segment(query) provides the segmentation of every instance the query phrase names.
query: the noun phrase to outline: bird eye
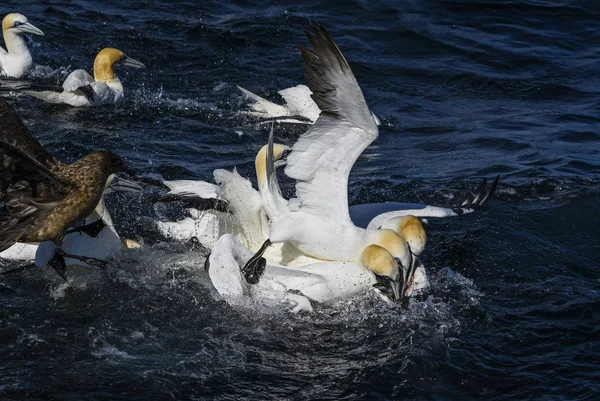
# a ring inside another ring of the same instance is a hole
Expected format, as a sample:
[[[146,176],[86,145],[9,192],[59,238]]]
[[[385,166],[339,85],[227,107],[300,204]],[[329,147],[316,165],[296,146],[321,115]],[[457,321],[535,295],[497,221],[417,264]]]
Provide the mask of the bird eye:
[[[13,27],[17,27],[23,23],[19,21],[15,21]]]

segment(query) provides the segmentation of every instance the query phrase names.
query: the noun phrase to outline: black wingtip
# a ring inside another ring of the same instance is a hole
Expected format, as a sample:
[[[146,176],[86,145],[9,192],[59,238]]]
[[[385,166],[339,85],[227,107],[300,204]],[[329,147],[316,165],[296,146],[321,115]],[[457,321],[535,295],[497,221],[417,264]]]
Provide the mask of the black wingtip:
[[[487,182],[487,178],[483,178],[483,179],[479,186],[472,189],[463,199],[460,205],[462,207],[466,207],[477,208],[483,206],[493,195],[497,187],[499,181],[500,175],[497,175],[491,185],[488,188]]]

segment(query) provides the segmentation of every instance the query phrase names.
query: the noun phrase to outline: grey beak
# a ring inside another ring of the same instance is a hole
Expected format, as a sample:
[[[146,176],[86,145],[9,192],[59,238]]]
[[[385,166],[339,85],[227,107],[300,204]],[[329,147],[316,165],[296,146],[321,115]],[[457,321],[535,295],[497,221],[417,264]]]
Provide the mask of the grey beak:
[[[397,302],[397,300],[401,300],[403,293],[403,288],[401,291],[401,285],[400,281],[394,281],[390,280],[390,285],[394,295],[394,298]]]
[[[370,111],[373,118],[377,126],[381,126],[381,122],[379,118],[371,111]]]
[[[18,29],[23,32],[42,36],[44,35],[43,31],[39,29],[30,23],[27,22],[16,27]]]
[[[404,296],[410,280],[411,276],[411,266],[407,266],[408,267],[403,266],[403,265],[397,257],[396,259],[399,268],[402,272],[402,281],[401,286],[399,281],[397,282],[399,286],[400,295],[401,296],[396,298],[397,300],[401,300]],[[412,258],[411,260],[411,265],[413,264]]]
[[[123,67],[140,68],[145,68],[145,65],[139,61],[136,60],[128,56],[126,56],[120,61],[120,65],[125,66]]]
[[[131,181],[115,176],[109,185],[105,190],[104,193],[119,192],[131,192],[138,193],[142,191],[143,189],[141,186]]]

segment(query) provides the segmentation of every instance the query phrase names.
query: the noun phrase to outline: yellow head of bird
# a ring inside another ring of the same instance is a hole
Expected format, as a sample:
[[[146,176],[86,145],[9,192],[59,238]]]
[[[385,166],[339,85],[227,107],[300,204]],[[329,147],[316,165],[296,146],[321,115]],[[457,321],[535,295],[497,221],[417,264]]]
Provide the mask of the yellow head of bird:
[[[380,246],[386,250],[401,263],[404,268],[408,268],[412,262],[412,256],[409,247],[406,242],[398,233],[393,230],[387,229],[378,229],[375,234],[375,244]]]
[[[266,164],[267,150],[268,145],[264,145],[259,151],[255,159],[255,166],[257,178],[259,189],[262,188],[267,179],[267,168]],[[275,143],[273,146],[273,151],[274,161],[278,161],[284,154],[291,149],[287,146],[282,144]]]
[[[118,49],[112,48],[103,48],[97,55],[94,62],[94,79],[99,82],[110,82],[116,80],[116,74],[113,68],[117,65],[121,65],[126,67],[141,68],[145,68],[144,64],[131,58]]]
[[[365,248],[361,254],[361,259],[364,265],[369,269],[377,276],[378,284],[382,285],[390,290],[393,295],[393,299],[400,299],[402,295],[402,285],[401,281],[403,276],[401,274],[400,269],[396,260],[386,249],[378,245],[370,245]]]
[[[375,275],[386,277],[396,282],[400,277],[400,271],[397,263],[393,256],[385,249],[378,245],[370,245],[364,249],[361,255],[361,259],[365,266],[371,270]]]
[[[414,216],[410,215],[401,218],[397,227],[397,231],[405,240],[410,246],[411,252],[415,255],[420,255],[423,251],[427,242],[427,235],[420,220]]]

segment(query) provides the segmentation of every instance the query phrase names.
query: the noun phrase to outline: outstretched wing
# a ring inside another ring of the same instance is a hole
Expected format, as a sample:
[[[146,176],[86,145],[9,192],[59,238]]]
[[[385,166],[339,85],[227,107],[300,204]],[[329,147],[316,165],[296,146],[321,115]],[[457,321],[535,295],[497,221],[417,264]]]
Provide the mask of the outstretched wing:
[[[336,44],[322,27],[315,25],[313,34],[306,32],[313,51],[301,47],[303,66],[313,100],[317,103],[321,113],[314,125],[298,139],[292,149],[285,172],[287,176],[296,180],[296,203],[302,212],[313,214],[323,218],[333,219],[341,224],[351,223],[348,208],[347,185],[349,173],[358,157],[378,135],[378,129],[350,67]]]
[[[19,149],[34,159],[39,163],[49,168],[57,163],[54,157],[47,152],[42,145],[28,130],[19,116],[6,100],[0,98],[0,140],[9,144]]]
[[[0,211],[0,252],[8,248],[21,237],[30,233],[33,227],[48,215],[60,200],[64,199],[72,188],[70,184],[64,182],[45,166],[16,147],[6,142],[0,141],[0,200],[2,204]]]
[[[452,217],[472,213],[485,204],[491,198],[495,191],[499,180],[499,175],[488,188],[487,183],[487,179],[484,178],[479,186],[472,189],[463,198],[459,206],[451,207],[445,207],[417,204],[390,202],[375,204],[356,205],[351,207],[350,211],[353,222],[360,227],[371,229],[375,229],[379,228],[389,219],[410,215],[426,218],[431,217]]]

